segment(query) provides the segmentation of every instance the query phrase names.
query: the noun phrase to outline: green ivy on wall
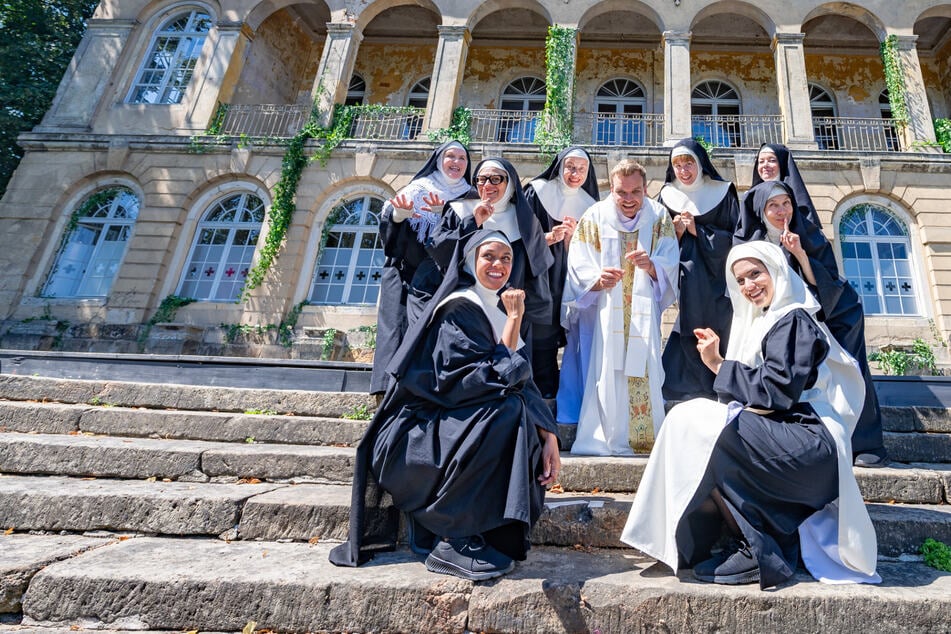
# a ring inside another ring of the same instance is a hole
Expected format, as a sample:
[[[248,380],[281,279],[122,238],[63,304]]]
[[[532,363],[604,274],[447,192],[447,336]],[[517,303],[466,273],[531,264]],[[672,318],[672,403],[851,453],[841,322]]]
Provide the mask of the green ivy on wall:
[[[471,142],[471,128],[472,114],[470,108],[459,106],[453,112],[451,122],[449,128],[441,128],[429,130],[427,134],[429,140],[434,143],[443,143],[450,140],[456,140],[468,147]]]
[[[951,153],[951,119],[936,119],[934,122],[935,133],[937,142],[942,148],[945,153]]]
[[[546,101],[535,140],[544,155],[552,155],[571,144],[573,124],[573,115],[572,111],[573,99],[574,48],[576,39],[576,29],[554,25],[549,27],[546,42]]]
[[[885,80],[886,87],[888,91],[892,120],[897,128],[905,128],[909,122],[909,117],[906,99],[906,89],[904,79],[904,74],[897,45],[898,37],[890,34],[881,44],[880,50],[884,68]]]

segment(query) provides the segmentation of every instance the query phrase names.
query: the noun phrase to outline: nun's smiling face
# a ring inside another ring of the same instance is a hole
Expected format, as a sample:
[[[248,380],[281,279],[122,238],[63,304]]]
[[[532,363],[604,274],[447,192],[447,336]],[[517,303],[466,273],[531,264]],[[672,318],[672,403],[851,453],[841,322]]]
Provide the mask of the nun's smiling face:
[[[458,147],[451,147],[442,153],[442,171],[448,178],[454,181],[464,177],[468,161],[465,151]]]
[[[481,200],[493,204],[498,203],[505,191],[508,178],[508,173],[503,169],[499,169],[495,167],[483,167],[479,172],[476,178],[476,183],[479,196]],[[493,180],[498,182],[493,183]]]
[[[759,153],[757,160],[757,170],[760,178],[764,181],[778,180],[780,173],[780,169],[777,156],[771,150],[765,149]]]
[[[671,161],[677,180],[686,185],[692,185],[697,178],[699,173],[699,168],[695,160],[690,155],[681,155],[674,157]]]
[[[586,180],[588,169],[588,161],[579,157],[570,156],[563,161],[562,172],[562,177],[566,185],[573,189],[579,188]]]
[[[793,208],[790,196],[786,194],[781,194],[768,199],[764,208],[764,214],[767,221],[774,227],[778,229],[785,229],[785,223],[791,219],[793,212]]]
[[[502,242],[487,242],[477,248],[475,264],[475,271],[476,277],[481,284],[491,290],[496,291],[502,288],[508,280],[511,274],[513,257],[511,248]]]
[[[771,304],[774,292],[774,284],[767,268],[760,260],[753,258],[745,258],[736,261],[733,265],[732,270],[741,293],[745,298],[757,307],[763,309],[768,308]]]

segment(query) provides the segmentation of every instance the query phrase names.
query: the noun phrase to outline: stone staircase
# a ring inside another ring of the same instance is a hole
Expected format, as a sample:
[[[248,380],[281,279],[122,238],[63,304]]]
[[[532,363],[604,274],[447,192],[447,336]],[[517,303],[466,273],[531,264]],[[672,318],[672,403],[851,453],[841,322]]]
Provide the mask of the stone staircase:
[[[880,586],[832,586],[816,583],[804,573],[780,589],[762,592],[756,587],[722,587],[692,582],[689,572],[678,577],[617,541],[647,458],[598,458],[565,456],[559,492],[549,494],[546,511],[534,530],[530,558],[501,580],[478,584],[426,572],[419,559],[406,549],[378,556],[372,564],[356,569],[335,568],[326,561],[329,549],[346,535],[354,446],[367,422],[343,418],[374,406],[367,394],[56,379],[0,374],[0,631],[72,632],[86,629],[176,631],[239,631],[252,621],[260,629],[300,632],[454,632],[809,631],[951,631],[951,575],[924,566],[915,554],[925,537],[951,542],[951,410],[935,406],[885,407],[887,444],[895,465],[881,470],[855,470],[879,537]],[[391,508],[378,521],[400,521]]]

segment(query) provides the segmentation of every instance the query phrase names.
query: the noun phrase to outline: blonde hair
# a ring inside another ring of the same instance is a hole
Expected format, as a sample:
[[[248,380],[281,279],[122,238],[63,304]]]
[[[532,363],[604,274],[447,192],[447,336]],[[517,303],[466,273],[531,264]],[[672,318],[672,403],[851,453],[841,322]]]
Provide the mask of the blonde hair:
[[[638,162],[632,159],[623,159],[612,168],[609,175],[609,181],[613,189],[614,176],[626,177],[638,172],[642,176],[645,186],[647,182],[647,176],[645,168]]]

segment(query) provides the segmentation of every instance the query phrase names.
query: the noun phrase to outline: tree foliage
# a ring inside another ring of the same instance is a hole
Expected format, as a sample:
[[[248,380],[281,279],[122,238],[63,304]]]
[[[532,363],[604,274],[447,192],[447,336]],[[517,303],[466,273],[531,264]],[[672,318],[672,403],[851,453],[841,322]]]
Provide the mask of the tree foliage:
[[[50,106],[59,83],[84,33],[86,20],[91,17],[99,0],[3,0],[0,4],[0,197],[4,193],[7,184],[22,155],[22,150],[16,143],[16,136],[36,125]]]

